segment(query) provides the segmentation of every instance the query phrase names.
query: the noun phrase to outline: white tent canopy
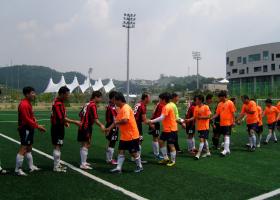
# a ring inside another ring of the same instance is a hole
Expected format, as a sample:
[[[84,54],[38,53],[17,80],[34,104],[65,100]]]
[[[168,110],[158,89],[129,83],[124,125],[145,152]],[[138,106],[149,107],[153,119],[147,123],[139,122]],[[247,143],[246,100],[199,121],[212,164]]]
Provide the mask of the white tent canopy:
[[[219,81],[219,83],[229,83],[229,82],[225,77],[223,80]]]
[[[74,78],[72,82],[68,84],[67,84],[63,75],[62,74],[60,81],[56,84],[54,83],[52,78],[49,79],[49,82],[45,90],[44,89],[44,93],[54,93],[58,92],[59,88],[63,86],[67,86],[70,90],[71,94],[78,86],[81,90],[83,94],[86,90],[91,89],[94,91],[101,90],[103,87],[106,93],[107,93],[111,91],[115,86],[112,79],[111,78],[109,82],[105,87],[103,84],[101,78],[98,79],[92,87],[92,85],[89,79],[90,78],[86,78],[83,84],[80,85],[76,76]]]

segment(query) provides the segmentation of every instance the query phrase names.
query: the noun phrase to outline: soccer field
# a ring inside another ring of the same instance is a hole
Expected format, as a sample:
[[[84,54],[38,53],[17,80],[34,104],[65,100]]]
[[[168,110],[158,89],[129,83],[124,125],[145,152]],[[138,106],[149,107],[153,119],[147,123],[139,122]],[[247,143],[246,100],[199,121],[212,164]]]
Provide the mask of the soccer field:
[[[245,144],[248,140],[244,125],[236,127],[232,137],[231,153],[230,157],[221,158],[218,151],[212,151],[212,157],[196,161],[185,152],[178,155],[176,166],[172,168],[158,165],[152,154],[151,135],[144,134],[145,139],[143,145],[143,159],[147,160],[148,164],[144,165],[144,173],[134,174],[135,163],[131,162],[128,155],[124,166],[123,174],[110,174],[109,170],[113,167],[105,163],[105,137],[98,127],[94,127],[92,147],[89,151],[89,162],[93,163],[93,170],[88,172],[115,185],[119,186],[144,198],[153,199],[248,199],[271,191],[280,188],[279,161],[280,144],[271,143],[253,152],[248,152],[245,148]],[[12,174],[5,176],[0,176],[0,199],[53,199],[132,199],[128,195],[99,183],[76,171],[69,169],[66,174],[52,172],[53,161],[35,152],[33,152],[34,163],[43,169],[26,177],[17,177]],[[76,139],[77,135],[77,129],[73,124],[66,132],[65,142],[62,151],[62,159],[78,168],[80,159],[79,152],[79,145]],[[19,145],[0,136],[0,156],[3,167],[13,172],[15,163],[15,158]],[[17,113],[10,111],[4,112],[0,111],[0,133],[18,140],[18,135],[16,128]],[[34,147],[45,153],[52,155],[52,147],[50,137],[50,125],[48,120],[39,123],[45,124],[48,130],[44,135],[36,131]],[[181,129],[179,135],[181,149],[186,150],[185,132]],[[49,119],[50,112],[35,112],[37,119]],[[78,112],[70,111],[67,116],[78,119]],[[104,111],[100,111],[99,116],[104,123]],[[276,196],[271,199],[280,199],[280,196]],[[23,167],[27,169],[26,162]],[[263,132],[266,136],[267,129]]]

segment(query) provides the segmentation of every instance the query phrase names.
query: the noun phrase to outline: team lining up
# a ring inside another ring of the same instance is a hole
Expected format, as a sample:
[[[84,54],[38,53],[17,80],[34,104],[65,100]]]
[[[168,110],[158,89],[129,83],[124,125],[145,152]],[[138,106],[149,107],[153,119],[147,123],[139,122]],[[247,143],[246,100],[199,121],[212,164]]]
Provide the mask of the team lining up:
[[[195,160],[211,156],[208,140],[210,125],[213,129],[213,148],[220,149],[219,139],[222,134],[225,138],[221,146],[223,149],[220,155],[225,156],[230,155],[230,138],[233,127],[238,124],[246,117],[249,142],[247,145],[249,151],[255,151],[256,147],[260,147],[262,139],[263,125],[262,118],[266,115],[269,132],[264,142],[267,145],[273,135],[274,141],[277,142],[275,129],[280,126],[280,101],[275,107],[270,99],[265,100],[266,106],[264,110],[246,95],[242,96],[243,105],[239,116],[235,116],[236,111],[235,98],[227,99],[227,91],[222,91],[218,94],[219,102],[213,114],[208,106],[212,103],[212,95],[206,95],[206,102],[204,102],[204,95],[196,95],[188,108],[185,119],[180,118],[177,106],[180,97],[175,93],[171,94],[166,92],[159,95],[159,101],[155,108],[151,119],[147,119],[147,111],[146,107],[150,102],[150,95],[146,93],[142,94],[141,100],[137,103],[133,109],[126,103],[126,99],[122,93],[114,91],[109,93],[109,100],[106,110],[106,124],[100,123],[97,111],[97,106],[102,100],[102,93],[99,91],[93,91],[89,102],[85,104],[79,114],[80,121],[74,120],[67,117],[66,110],[64,102],[68,100],[70,95],[70,91],[65,85],[59,89],[58,94],[52,105],[51,122],[51,139],[53,146],[53,152],[54,164],[53,171],[58,172],[66,172],[66,167],[61,164],[61,150],[64,141],[65,129],[71,124],[77,125],[78,129],[77,140],[81,143],[80,154],[81,159],[80,168],[86,170],[92,169],[91,164],[87,162],[88,152],[91,144],[92,128],[94,124],[98,125],[108,140],[106,152],[106,162],[117,166],[110,171],[113,173],[121,173],[125,157],[125,151],[129,152],[132,160],[136,163],[135,173],[143,172],[143,164],[147,162],[141,159],[141,147],[143,139],[143,131],[142,124],[149,125],[149,133],[153,138],[152,143],[153,153],[159,164],[165,165],[169,167],[175,166],[176,162],[176,153],[180,151],[178,143],[178,124],[187,131],[187,145],[189,153],[193,155]],[[24,158],[26,158],[31,172],[41,170],[37,166],[33,164],[32,149],[34,133],[34,129],[38,129],[41,132],[45,132],[46,128],[42,125],[38,124],[34,116],[31,102],[35,99],[36,94],[34,88],[30,87],[26,87],[22,89],[25,97],[19,104],[18,109],[18,130],[21,144],[16,157],[16,162],[15,173],[20,176],[28,175],[23,171],[22,166]],[[120,135],[117,160],[113,159],[115,147]],[[200,140],[198,149],[196,149],[195,142],[195,131],[197,131]],[[1,174],[6,172],[0,167]]]

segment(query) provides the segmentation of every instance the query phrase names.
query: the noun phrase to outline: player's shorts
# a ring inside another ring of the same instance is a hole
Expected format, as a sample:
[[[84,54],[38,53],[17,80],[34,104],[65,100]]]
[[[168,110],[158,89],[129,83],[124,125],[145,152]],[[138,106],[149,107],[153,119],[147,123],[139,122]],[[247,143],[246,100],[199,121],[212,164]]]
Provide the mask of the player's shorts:
[[[25,127],[27,126],[23,127],[18,129],[20,138],[21,145],[28,146],[28,145],[32,145],[34,140],[34,130],[33,128]]]
[[[51,134],[52,144],[55,145],[60,145],[62,146],[64,141],[65,129],[64,125],[51,125]]]
[[[130,154],[131,153],[134,153],[139,152],[140,148],[139,150],[139,139],[133,139],[135,140],[126,141],[120,140],[118,149],[121,150],[128,150]]]
[[[247,124],[247,130],[249,134],[250,132],[250,130],[254,130],[256,133],[258,129],[258,124],[256,123],[252,123],[254,124]]]
[[[92,130],[88,130],[80,128],[79,127],[78,132],[77,141],[80,142],[86,142],[90,143],[91,142],[92,134]]]
[[[165,141],[167,141],[167,144],[171,144],[175,145],[178,139],[178,136],[177,131],[173,131],[175,132],[162,132],[162,134],[160,136],[160,140]]]
[[[276,123],[278,122],[276,122],[266,125],[269,127],[267,128],[271,130],[274,131],[276,127]]]
[[[198,130],[199,135],[199,139],[200,138],[208,139],[209,135],[209,130],[200,130],[199,132]]]
[[[227,135],[230,136],[231,135],[232,127],[230,126],[220,126],[219,129],[220,129],[220,133],[223,135]]]
[[[190,135],[188,134],[192,135],[195,134],[195,126],[186,126],[186,134]]]
[[[259,126],[258,127],[257,133],[259,134],[263,133],[263,125]]]
[[[118,141],[118,128],[113,128],[106,137],[107,140],[110,141],[115,141],[113,142]]]
[[[155,124],[155,129],[153,129],[150,127],[149,126],[149,130],[148,134],[153,136],[154,137],[159,137],[160,135],[160,123],[155,123],[154,126]]]

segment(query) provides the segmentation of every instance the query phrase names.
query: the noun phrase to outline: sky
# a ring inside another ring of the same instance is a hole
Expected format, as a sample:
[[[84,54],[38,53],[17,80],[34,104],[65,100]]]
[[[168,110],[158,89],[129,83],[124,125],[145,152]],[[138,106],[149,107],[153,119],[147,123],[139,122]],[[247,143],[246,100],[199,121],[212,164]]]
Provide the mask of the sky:
[[[110,78],[122,80],[126,80],[126,64],[127,30],[122,27],[123,13],[136,13],[136,28],[130,30],[130,77],[134,79],[146,79],[155,80],[159,78],[160,74],[179,76],[184,76],[196,74],[196,62],[192,57],[192,51],[200,51],[202,59],[199,64],[199,73],[204,76],[211,77],[225,77],[225,63],[226,51],[234,49],[253,45],[280,41],[279,35],[280,31],[280,17],[279,13],[280,1],[276,0],[0,0],[0,66],[5,66],[9,64],[27,64],[47,66],[62,72],[71,71],[78,71],[86,74],[89,67],[93,68],[93,78]]]

